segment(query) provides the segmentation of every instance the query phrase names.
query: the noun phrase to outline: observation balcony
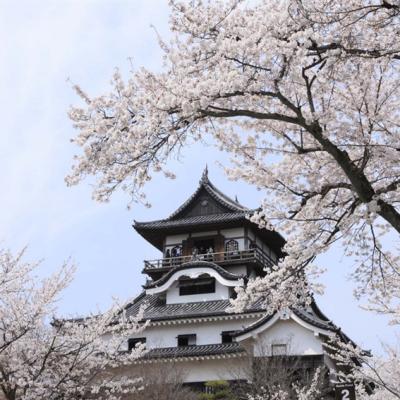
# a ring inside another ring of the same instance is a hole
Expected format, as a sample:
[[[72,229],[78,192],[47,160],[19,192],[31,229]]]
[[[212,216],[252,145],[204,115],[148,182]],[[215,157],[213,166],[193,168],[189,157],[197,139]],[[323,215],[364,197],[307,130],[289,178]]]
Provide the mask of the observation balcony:
[[[160,272],[164,272],[188,262],[193,261],[206,261],[213,262],[219,265],[227,265],[255,263],[259,264],[260,267],[272,267],[275,263],[269,255],[264,252],[259,248],[254,248],[252,249],[220,252],[183,256],[172,257],[153,260],[145,260],[143,272],[149,274]]]

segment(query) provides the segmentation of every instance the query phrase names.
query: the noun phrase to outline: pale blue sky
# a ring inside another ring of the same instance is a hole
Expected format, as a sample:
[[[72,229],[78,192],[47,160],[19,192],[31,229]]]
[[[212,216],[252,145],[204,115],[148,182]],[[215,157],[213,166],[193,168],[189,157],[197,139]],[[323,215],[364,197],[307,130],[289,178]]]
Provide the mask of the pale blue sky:
[[[227,158],[214,149],[195,146],[188,150],[181,163],[175,162],[174,169],[178,177],[175,181],[167,181],[161,176],[154,179],[146,190],[154,208],[135,207],[129,211],[125,208],[129,198],[118,193],[109,204],[97,204],[92,200],[89,182],[71,189],[66,187],[63,180],[70,168],[72,156],[77,150],[68,140],[75,135],[66,113],[70,105],[79,102],[69,82],[78,83],[91,95],[100,94],[109,89],[109,81],[116,65],[126,74],[131,67],[128,57],[132,57],[134,68],[142,65],[159,70],[161,58],[152,24],[162,36],[168,34],[168,9],[166,0],[94,0],[12,1],[0,0],[0,32],[2,43],[0,54],[0,106],[1,122],[0,145],[0,239],[2,244],[16,250],[28,244],[27,259],[44,259],[41,273],[51,273],[69,256],[79,265],[75,280],[60,302],[60,311],[64,314],[81,314],[108,306],[113,295],[124,301],[139,293],[144,280],[141,272],[143,259],[159,258],[159,253],[134,232],[131,226],[133,220],[150,220],[166,217],[196,189],[203,168],[208,162],[211,180],[228,195],[237,195],[242,203],[250,207],[257,207],[263,194],[242,183],[228,181],[215,161],[227,162]],[[352,297],[351,286],[344,277],[350,272],[351,262],[340,257],[340,249],[336,248],[324,256],[320,262],[331,270],[324,280],[327,286],[326,293],[318,302],[325,313],[349,335],[361,345],[368,349],[378,350],[380,339],[390,341],[394,339],[394,328],[388,327],[384,318],[374,316],[359,309]]]

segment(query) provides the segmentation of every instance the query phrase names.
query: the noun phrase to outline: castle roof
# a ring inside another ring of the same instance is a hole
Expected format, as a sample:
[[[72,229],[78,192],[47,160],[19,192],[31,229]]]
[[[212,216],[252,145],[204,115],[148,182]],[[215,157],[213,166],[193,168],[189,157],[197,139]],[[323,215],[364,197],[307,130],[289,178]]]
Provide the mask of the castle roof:
[[[189,231],[193,232],[216,228],[223,228],[243,226],[249,226],[258,231],[259,236],[267,241],[279,257],[281,254],[281,250],[285,242],[283,238],[279,233],[265,229],[258,230],[257,225],[251,222],[248,217],[257,210],[247,208],[242,205],[236,200],[231,199],[212,184],[208,177],[207,168],[201,177],[198,188],[184,203],[167,218],[159,220],[143,222],[135,221],[133,226],[135,230],[158,249],[162,250],[163,244],[163,240],[166,235],[181,233]]]
[[[173,359],[177,361],[183,361],[188,358],[192,361],[196,360],[228,358],[246,356],[246,349],[239,343],[234,342],[230,343],[225,343],[201,345],[160,348],[154,348],[149,350],[140,358],[135,363],[140,363],[148,361],[152,362],[156,360],[163,361],[169,361]],[[324,355],[316,354],[318,355],[302,355],[302,368],[317,368],[323,364]],[[289,356],[288,361],[295,360],[297,356]]]
[[[230,300],[214,300],[182,303],[170,304],[166,304],[161,299],[159,295],[148,295],[144,292],[125,307],[126,316],[136,316],[141,307],[145,307],[143,320],[149,320],[152,322],[178,320],[190,318],[195,318],[229,316],[228,310],[231,306]],[[264,310],[261,306],[261,301],[257,301],[251,306],[246,309],[242,314],[261,314]]]
[[[230,313],[231,303],[229,299],[225,300],[213,300],[194,302],[171,304],[165,304],[161,299],[159,295],[148,295],[144,292],[125,307],[126,316],[135,316],[141,307],[145,307],[143,319],[151,322],[168,321],[186,319],[230,316],[257,315],[259,319],[242,330],[235,333],[235,336],[240,336],[244,334],[255,330],[277,317],[278,313],[270,314],[265,314],[266,310],[261,299],[258,300],[239,314],[234,314]],[[309,307],[295,307],[291,308],[291,312],[302,321],[318,329],[333,332],[339,332],[340,330],[334,323],[323,314],[313,300]]]
[[[152,349],[144,355],[144,359],[174,358],[191,357],[200,357],[218,355],[223,355],[240,353],[244,353],[244,349],[236,342],[231,343],[209,344],[204,345],[188,346],[173,347],[163,348],[156,348]]]

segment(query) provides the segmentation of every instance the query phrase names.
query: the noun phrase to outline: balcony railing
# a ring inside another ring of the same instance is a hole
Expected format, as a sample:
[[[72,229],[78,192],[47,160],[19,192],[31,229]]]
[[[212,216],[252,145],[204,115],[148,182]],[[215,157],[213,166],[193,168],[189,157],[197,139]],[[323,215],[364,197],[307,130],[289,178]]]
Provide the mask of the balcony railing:
[[[258,248],[248,250],[211,253],[201,254],[186,256],[181,256],[152,260],[144,260],[144,271],[147,271],[159,269],[166,269],[178,266],[184,263],[192,261],[207,261],[214,262],[218,264],[222,263],[246,261],[257,261],[266,266],[273,266],[274,262],[270,256]]]

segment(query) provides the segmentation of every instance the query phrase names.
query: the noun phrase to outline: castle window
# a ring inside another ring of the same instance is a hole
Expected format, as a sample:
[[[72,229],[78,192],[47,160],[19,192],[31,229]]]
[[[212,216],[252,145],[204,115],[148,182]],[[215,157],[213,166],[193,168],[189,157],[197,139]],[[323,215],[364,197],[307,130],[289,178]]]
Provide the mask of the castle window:
[[[239,255],[239,244],[237,240],[231,239],[225,243],[225,251],[227,256],[230,257],[234,257],[238,255]]]
[[[239,247],[239,245],[238,241],[232,239],[228,241],[227,241],[225,245],[225,248],[226,252],[231,252],[238,251]]]
[[[189,295],[204,294],[211,293],[215,293],[215,278],[200,278],[196,279],[181,280],[179,283],[179,292],[180,296]]]
[[[232,343],[233,341],[232,333],[233,335],[234,331],[233,331],[223,331],[221,334],[221,343]]]
[[[137,346],[137,345],[142,344],[146,344],[146,338],[144,337],[140,337],[142,338],[134,338],[128,339],[128,351],[130,351],[134,350]]]
[[[178,335],[177,338],[177,343],[178,347],[196,345],[196,334],[186,334],[184,335]]]
[[[287,345],[285,344],[272,344],[271,347],[272,356],[280,356],[287,355]]]

